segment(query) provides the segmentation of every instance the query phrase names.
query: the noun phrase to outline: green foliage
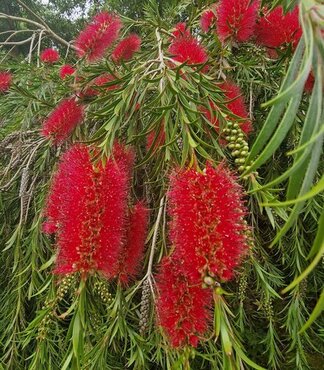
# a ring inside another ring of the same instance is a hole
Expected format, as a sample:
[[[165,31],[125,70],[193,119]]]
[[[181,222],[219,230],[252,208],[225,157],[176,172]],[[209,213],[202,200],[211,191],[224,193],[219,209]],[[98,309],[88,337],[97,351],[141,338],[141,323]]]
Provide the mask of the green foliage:
[[[14,75],[14,83],[8,94],[0,95],[0,216],[3,221],[0,226],[1,263],[0,364],[5,369],[243,369],[318,369],[322,361],[323,337],[321,313],[324,305],[322,288],[323,228],[323,43],[319,18],[310,10],[320,5],[316,0],[302,0],[301,5],[304,37],[294,54],[287,50],[276,60],[268,58],[261,47],[251,44],[237,48],[223,47],[214,35],[201,35],[202,42],[207,46],[213,64],[208,74],[201,73],[202,66],[171,65],[167,50],[171,30],[176,22],[189,17],[188,24],[198,33],[199,17],[207,2],[148,2],[145,8],[138,2],[111,1],[108,6],[124,14],[124,33],[130,29],[143,35],[142,51],[131,61],[117,67],[109,58],[96,64],[78,63],[78,73],[85,78],[77,84],[72,78],[63,81],[58,78],[58,66],[39,66],[1,57],[3,69],[9,69]],[[168,253],[166,204],[167,176],[172,167],[197,165],[202,170],[207,160],[218,163],[226,159],[234,171],[237,167],[229,149],[219,144],[219,135],[201,113],[201,107],[210,108],[210,100],[217,106],[221,130],[230,127],[228,118],[236,118],[227,108],[224,95],[215,83],[224,72],[241,86],[254,119],[255,132],[250,139],[250,152],[245,164],[250,166],[239,178],[247,193],[248,220],[253,232],[253,248],[234,280],[215,290],[214,326],[210,335],[197,349],[187,348],[181,351],[171,349],[156,321],[154,302],[156,295],[154,276],[162,256]],[[42,122],[60,100],[76,89],[84,92],[95,78],[106,72],[112,73],[116,80],[101,87],[99,96],[87,98],[87,121],[73,133],[72,140],[92,143],[99,148],[98,160],[107,158],[116,138],[135,146],[137,158],[132,191],[137,198],[146,198],[152,210],[150,230],[146,241],[147,251],[142,271],[135,283],[126,288],[97,274],[84,281],[78,273],[59,278],[51,273],[55,259],[55,241],[41,233],[42,213],[51,178],[61,154],[69,144],[54,147],[38,134]],[[40,14],[53,30],[67,40],[74,39],[80,20],[62,19],[61,14],[71,15],[87,2],[53,0],[47,9],[35,1],[25,2],[35,13]],[[1,3],[10,14],[30,17],[30,13],[10,1]],[[302,90],[311,69],[316,82],[310,97]],[[155,133],[152,146],[147,149],[147,135]],[[159,145],[159,136],[165,130],[164,145]],[[281,1],[288,10],[294,1]],[[106,88],[117,83],[119,88],[106,92]],[[20,21],[9,27],[24,27]],[[279,1],[266,2],[276,6]],[[93,1],[92,6],[104,4]]]

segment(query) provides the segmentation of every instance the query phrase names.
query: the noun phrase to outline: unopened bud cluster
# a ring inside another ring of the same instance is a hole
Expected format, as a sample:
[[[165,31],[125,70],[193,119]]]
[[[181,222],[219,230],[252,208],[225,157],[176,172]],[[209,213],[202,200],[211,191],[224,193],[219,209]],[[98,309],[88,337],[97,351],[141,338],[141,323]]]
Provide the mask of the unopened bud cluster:
[[[112,296],[110,292],[108,291],[107,284],[101,281],[97,281],[94,285],[94,289],[95,291],[99,296],[103,303],[110,304],[112,301]]]
[[[269,321],[272,321],[274,316],[273,307],[272,299],[271,298],[267,298],[262,304],[262,307],[264,312],[266,316]]]
[[[139,323],[140,329],[140,333],[143,337],[144,332],[147,330],[148,326],[149,313],[150,303],[150,288],[149,281],[145,280],[143,284],[141,301],[140,310],[140,319]]]
[[[50,328],[49,328],[52,321],[53,315],[52,311],[47,312],[44,317],[41,321],[39,325],[37,337],[37,340],[41,341],[45,339]]]
[[[244,172],[245,170],[249,170],[250,166],[246,166],[246,159],[249,154],[249,147],[247,142],[244,138],[245,136],[238,123],[228,122],[227,126],[224,130],[225,138],[228,143],[228,147],[231,151],[231,155],[235,158],[235,162],[238,166],[238,172]]]
[[[76,281],[75,276],[75,274],[71,274],[66,276],[61,280],[61,281],[57,290],[57,301],[60,301],[64,299],[64,298],[71,289],[72,291],[73,286],[74,286]]]
[[[239,281],[238,298],[239,296],[240,304],[241,302],[242,304],[246,297],[246,291],[248,283],[247,280],[247,274],[244,273],[241,277]]]

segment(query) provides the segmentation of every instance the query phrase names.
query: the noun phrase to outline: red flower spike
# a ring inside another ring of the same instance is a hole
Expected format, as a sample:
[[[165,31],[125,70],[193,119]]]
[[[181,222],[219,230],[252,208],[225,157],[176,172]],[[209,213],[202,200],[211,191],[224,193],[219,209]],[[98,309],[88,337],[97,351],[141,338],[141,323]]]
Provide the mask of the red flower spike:
[[[216,18],[217,19],[214,11],[210,9],[211,10],[208,10],[203,13],[202,13],[200,21],[200,26],[203,32],[207,33],[215,22],[216,22]]]
[[[129,177],[127,173],[126,162],[132,156],[118,143],[115,158],[111,157],[104,166],[100,165],[96,168],[92,166],[89,150],[86,146],[76,145],[64,154],[57,173],[54,178],[48,199],[45,213],[47,220],[44,226],[45,230],[52,232],[57,232],[58,253],[54,272],[60,274],[66,274],[77,271],[87,274],[96,271],[100,271],[107,277],[113,277],[116,273],[116,268],[121,249],[125,231],[128,188],[129,184]]]
[[[11,85],[12,79],[12,75],[10,72],[0,71],[0,94],[8,91]]]
[[[302,30],[299,23],[299,12],[298,7],[295,7],[293,11],[285,14],[284,13],[282,6],[278,6],[273,11],[269,12],[265,9],[263,10],[266,12],[265,16],[260,19],[256,26],[255,35],[256,33],[256,41],[261,45],[271,48],[276,48],[281,46],[287,43],[291,43],[295,48],[302,34]]]
[[[176,348],[188,345],[196,347],[200,338],[206,334],[208,330],[208,325],[211,317],[209,309],[212,301],[212,291],[208,289],[203,289],[200,279],[196,280],[184,269],[183,260],[174,254],[169,257],[165,257],[162,261],[160,270],[156,278],[158,294],[157,303],[157,312],[158,322],[165,332],[172,346]]]
[[[95,79],[91,85],[81,92],[80,96],[81,98],[98,96],[100,94],[100,90],[98,88],[103,88],[101,87],[108,83],[115,80],[114,76],[110,74],[103,74]],[[110,91],[114,90],[118,88],[118,84],[114,84],[103,89],[105,91]]]
[[[63,79],[67,76],[71,75],[77,70],[74,67],[69,64],[68,64],[61,66],[59,73],[60,78]]]
[[[240,127],[244,133],[248,135],[253,129],[251,121],[248,114],[240,88],[232,82],[227,81],[220,85],[220,86],[224,91],[226,98],[231,101],[225,105],[231,112],[244,120],[239,122]]]
[[[130,211],[128,219],[128,225],[126,239],[119,258],[118,274],[120,282],[124,285],[126,285],[136,277],[143,258],[146,235],[148,223],[148,209],[144,206],[143,202],[138,202]]]
[[[114,43],[118,37],[120,29],[122,25],[119,17],[113,14],[106,12],[102,12],[95,16],[91,23],[83,30],[75,41],[75,45],[78,49],[77,53],[80,58],[85,56],[88,61],[92,62],[97,60],[103,57],[105,53],[106,49]]]
[[[221,41],[224,41],[230,38],[237,42],[244,42],[250,39],[254,32],[260,1],[258,0],[221,0],[217,8],[217,33]]]
[[[242,119],[238,123],[243,132],[247,135],[253,130],[252,124],[247,112],[240,88],[232,82],[227,81],[218,86],[224,91],[226,101],[230,101],[225,106],[233,113]],[[217,132],[219,132],[219,122],[215,113],[211,112],[217,110],[217,108],[213,102],[210,102],[210,109],[202,108],[200,109],[205,116],[214,126]],[[231,117],[228,117],[228,121],[232,119]]]
[[[208,165],[204,174],[193,170],[181,171],[173,175],[171,179],[171,188],[168,195],[170,207],[169,212],[171,217],[170,230],[170,237],[177,254],[182,254],[187,275],[200,273],[202,277],[207,275],[216,276],[224,281],[233,277],[235,267],[239,265],[248,248],[246,233],[247,227],[243,219],[246,212],[242,199],[243,195],[242,190],[229,170],[222,165],[215,168]]]
[[[208,58],[207,54],[203,46],[200,45],[197,39],[196,39],[190,35],[184,34],[185,35],[178,36],[172,40],[171,44],[168,50],[170,54],[172,54],[173,59],[181,63],[187,62],[188,65],[193,64],[202,64],[206,62]]]
[[[130,60],[133,56],[135,52],[136,52],[140,49],[141,43],[141,39],[138,35],[134,34],[132,34],[120,41],[115,48],[112,53],[112,58],[115,63],[119,63],[122,61],[126,61]]]
[[[52,48],[47,48],[49,49],[45,49],[40,55],[40,58],[42,62],[49,64],[52,64],[57,62],[60,58],[58,51]]]
[[[72,132],[77,125],[82,122],[84,115],[84,110],[82,106],[77,104],[74,98],[70,98],[62,100],[46,120],[43,125],[42,131],[42,135],[53,140],[53,143],[56,144],[63,142]]]
[[[181,22],[176,24],[172,33],[172,34],[175,38],[183,36],[191,38],[192,36],[189,29],[188,30],[187,25],[185,22]],[[170,41],[172,41],[171,39]]]

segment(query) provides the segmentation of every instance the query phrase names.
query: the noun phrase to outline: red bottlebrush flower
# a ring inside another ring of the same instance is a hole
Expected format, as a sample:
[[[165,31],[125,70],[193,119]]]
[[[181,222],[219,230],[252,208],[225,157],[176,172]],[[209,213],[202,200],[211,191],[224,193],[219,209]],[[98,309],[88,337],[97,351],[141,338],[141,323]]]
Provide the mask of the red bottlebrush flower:
[[[112,59],[113,59],[115,63],[119,63],[122,61],[126,61],[130,60],[133,56],[135,52],[136,52],[140,49],[141,43],[141,39],[138,35],[134,34],[132,34],[120,41],[115,48],[112,53]]]
[[[220,0],[217,10],[217,33],[221,41],[224,41],[230,38],[238,42],[245,42],[253,35],[256,22],[257,14],[260,3],[260,0]]]
[[[224,91],[225,97],[228,101],[225,105],[231,112],[242,119],[238,123],[243,132],[247,135],[253,130],[251,121],[248,117],[248,113],[245,106],[244,100],[242,97],[242,92],[238,86],[231,82],[223,82],[219,87]],[[216,111],[217,108],[213,102],[210,102],[210,110],[205,108],[200,109],[205,116],[214,126],[217,132],[219,132],[219,122],[216,114],[212,114],[212,111]],[[230,120],[233,118],[229,117],[227,118]]]
[[[260,19],[256,26],[256,41],[260,44],[267,47],[272,48],[276,48],[281,46],[287,43],[292,43],[295,48],[302,34],[302,31],[299,22],[299,14],[298,7],[295,7],[293,11],[286,14],[285,15],[282,6],[280,6],[271,11],[265,14],[265,16]]]
[[[210,315],[209,309],[212,299],[212,291],[208,289],[203,289],[201,281],[194,279],[184,268],[183,262],[178,255],[173,254],[169,257],[165,257],[162,261],[161,267],[156,279],[157,281],[158,298],[156,303],[158,322],[165,332],[172,346],[176,348],[190,345],[196,347],[200,338],[207,334]]]
[[[192,36],[189,29],[188,30],[187,25],[185,22],[181,22],[176,24],[173,31],[172,30],[172,34],[175,38],[183,36],[188,37],[192,37]]]
[[[85,56],[88,61],[95,61],[101,58],[104,54],[107,48],[112,45],[117,38],[121,27],[121,23],[120,18],[113,14],[106,12],[102,12],[95,16],[93,20],[79,35],[75,42],[75,45],[78,49],[77,53],[79,57]]]
[[[188,274],[194,274],[198,272],[203,277],[207,275],[217,276],[224,281],[232,278],[235,267],[239,265],[248,248],[246,232],[247,227],[243,219],[246,211],[242,201],[243,194],[240,185],[235,181],[235,177],[222,164],[215,168],[208,165],[204,173],[197,172],[193,169],[176,173],[171,179],[171,188],[169,194],[170,214],[171,218],[170,229],[170,237],[177,253],[180,253],[188,264]]]
[[[0,93],[4,93],[8,91],[11,85],[12,79],[12,74],[9,72],[0,71]]]
[[[207,54],[203,46],[199,44],[198,40],[191,36],[183,35],[184,36],[179,36],[173,39],[168,50],[170,54],[172,54],[174,60],[182,63],[187,62],[188,65],[193,64],[202,64],[206,62],[208,58]]]
[[[214,11],[210,9],[201,14],[200,25],[203,32],[207,33],[212,26],[216,21],[217,18]]]
[[[45,229],[57,232],[57,240],[58,250],[55,273],[66,274],[77,271],[84,273],[90,273],[94,271],[100,271],[107,277],[113,277],[116,272],[116,267],[123,240],[125,227],[129,178],[125,164],[129,155],[128,151],[120,146],[118,148],[118,161],[112,157],[105,164],[94,168],[91,162],[90,149],[83,145],[76,145],[64,154],[57,173],[52,184],[45,214],[47,218]]]
[[[137,276],[138,270],[143,258],[146,235],[148,220],[148,209],[144,206],[143,202],[138,202],[130,211],[128,219],[128,226],[124,245],[122,248],[118,265],[118,276],[121,283],[126,285]]]
[[[40,58],[42,62],[50,64],[52,64],[58,61],[60,58],[58,51],[52,48],[47,48],[49,49],[46,49],[40,54]]]
[[[82,122],[84,115],[84,110],[82,106],[77,104],[74,98],[71,98],[62,100],[59,104],[49,116],[43,124],[42,133],[44,136],[52,139],[54,144],[60,143],[66,139],[71,133],[78,124]]]
[[[59,73],[60,78],[63,79],[67,76],[71,75],[77,70],[74,67],[69,64],[68,64],[61,66]]]
[[[94,79],[91,85],[83,90],[80,95],[81,98],[88,97],[98,96],[100,93],[100,88],[102,89],[103,86],[115,80],[114,76],[110,74],[104,74]],[[103,90],[107,91],[111,91],[114,90],[118,88],[118,83],[108,86]]]
[[[234,114],[243,119],[243,120],[239,122],[240,127],[245,134],[249,134],[253,129],[251,121],[249,118],[241,91],[239,87],[232,82],[227,82],[223,83],[220,87],[224,90],[226,98],[231,101],[226,104],[226,105],[229,110]]]

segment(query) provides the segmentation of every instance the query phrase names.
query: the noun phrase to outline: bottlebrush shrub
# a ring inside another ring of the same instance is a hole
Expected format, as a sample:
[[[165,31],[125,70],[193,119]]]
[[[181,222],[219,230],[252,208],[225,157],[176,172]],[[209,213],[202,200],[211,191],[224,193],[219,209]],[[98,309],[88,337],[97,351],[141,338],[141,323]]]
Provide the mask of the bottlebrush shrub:
[[[95,168],[91,162],[90,149],[82,145],[76,145],[63,155],[57,174],[53,182],[47,202],[45,231],[56,231],[58,251],[57,255],[55,273],[62,274],[67,274],[78,271],[86,274],[96,271],[100,271],[107,277],[113,277],[116,273],[117,263],[121,250],[126,222],[127,199],[129,183],[130,159],[132,155],[118,144],[116,148],[117,152],[116,158],[112,157],[104,165],[100,164]]]
[[[113,44],[117,40],[121,26],[122,26],[120,19],[117,15],[111,13],[105,12],[101,12],[94,17],[92,22],[80,33],[75,42],[75,45],[78,49],[77,53],[79,57],[86,57],[87,61],[93,62],[103,57],[107,48]]]
[[[40,55],[40,60],[45,63],[50,64],[52,64],[58,62],[60,58],[59,52],[56,50],[52,48],[47,48],[49,49],[45,49]]]
[[[189,262],[188,274],[199,272],[202,277],[210,275],[225,281],[233,277],[235,267],[239,265],[242,259],[247,252],[248,246],[246,233],[247,227],[244,218],[246,211],[243,201],[243,192],[235,177],[225,166],[221,164],[215,168],[208,164],[204,172],[198,172],[193,169],[178,171],[171,176],[171,187],[168,195],[169,201],[169,211],[171,219],[170,226],[170,239],[177,252],[183,256],[184,260]]]
[[[205,63],[208,59],[207,54],[203,46],[199,44],[198,40],[185,30],[183,32],[181,26],[181,30],[177,29],[177,32],[170,45],[168,50],[174,60],[182,63],[187,62],[188,65],[193,64],[201,64]]]
[[[127,222],[125,240],[121,249],[117,268],[119,281],[124,285],[129,284],[136,276],[138,272],[143,258],[147,227],[148,227],[148,211],[143,202],[138,202],[130,209]]]
[[[141,43],[141,39],[138,35],[134,34],[131,34],[119,42],[115,48],[112,53],[112,58],[115,63],[119,63],[122,61],[126,61],[130,60],[133,56],[135,52],[136,52],[140,49]]]
[[[12,74],[9,72],[4,71],[0,71],[0,93],[4,93],[8,91],[10,87],[12,80]]]
[[[294,10],[285,14],[282,6],[280,6],[271,11],[264,9],[263,11],[265,15],[258,22],[256,26],[256,42],[264,46],[271,48],[276,48],[290,42],[295,47],[300,39],[302,32],[299,22],[299,14],[298,7],[295,7]]]
[[[244,42],[250,39],[254,32],[254,28],[256,23],[258,8],[259,10],[260,0],[221,0],[217,7],[217,19],[216,23],[217,27],[217,33],[221,41],[225,41],[231,39],[237,42]]]
[[[43,124],[42,131],[42,135],[52,140],[53,144],[58,144],[62,142],[68,138],[77,125],[81,123],[84,117],[84,110],[82,106],[76,102],[75,98],[69,98],[61,101],[48,117]]]
[[[156,305],[158,324],[163,328],[172,347],[183,347],[187,345],[196,347],[200,339],[206,335],[211,317],[210,309],[212,301],[212,291],[207,289],[203,289],[199,277],[191,275],[186,268],[184,268],[183,261],[179,255],[172,255],[163,259],[161,265],[160,270],[156,278],[158,294]]]
[[[59,73],[60,78],[63,79],[67,76],[71,75],[77,70],[74,67],[69,64],[64,64],[66,65],[61,66]]]

